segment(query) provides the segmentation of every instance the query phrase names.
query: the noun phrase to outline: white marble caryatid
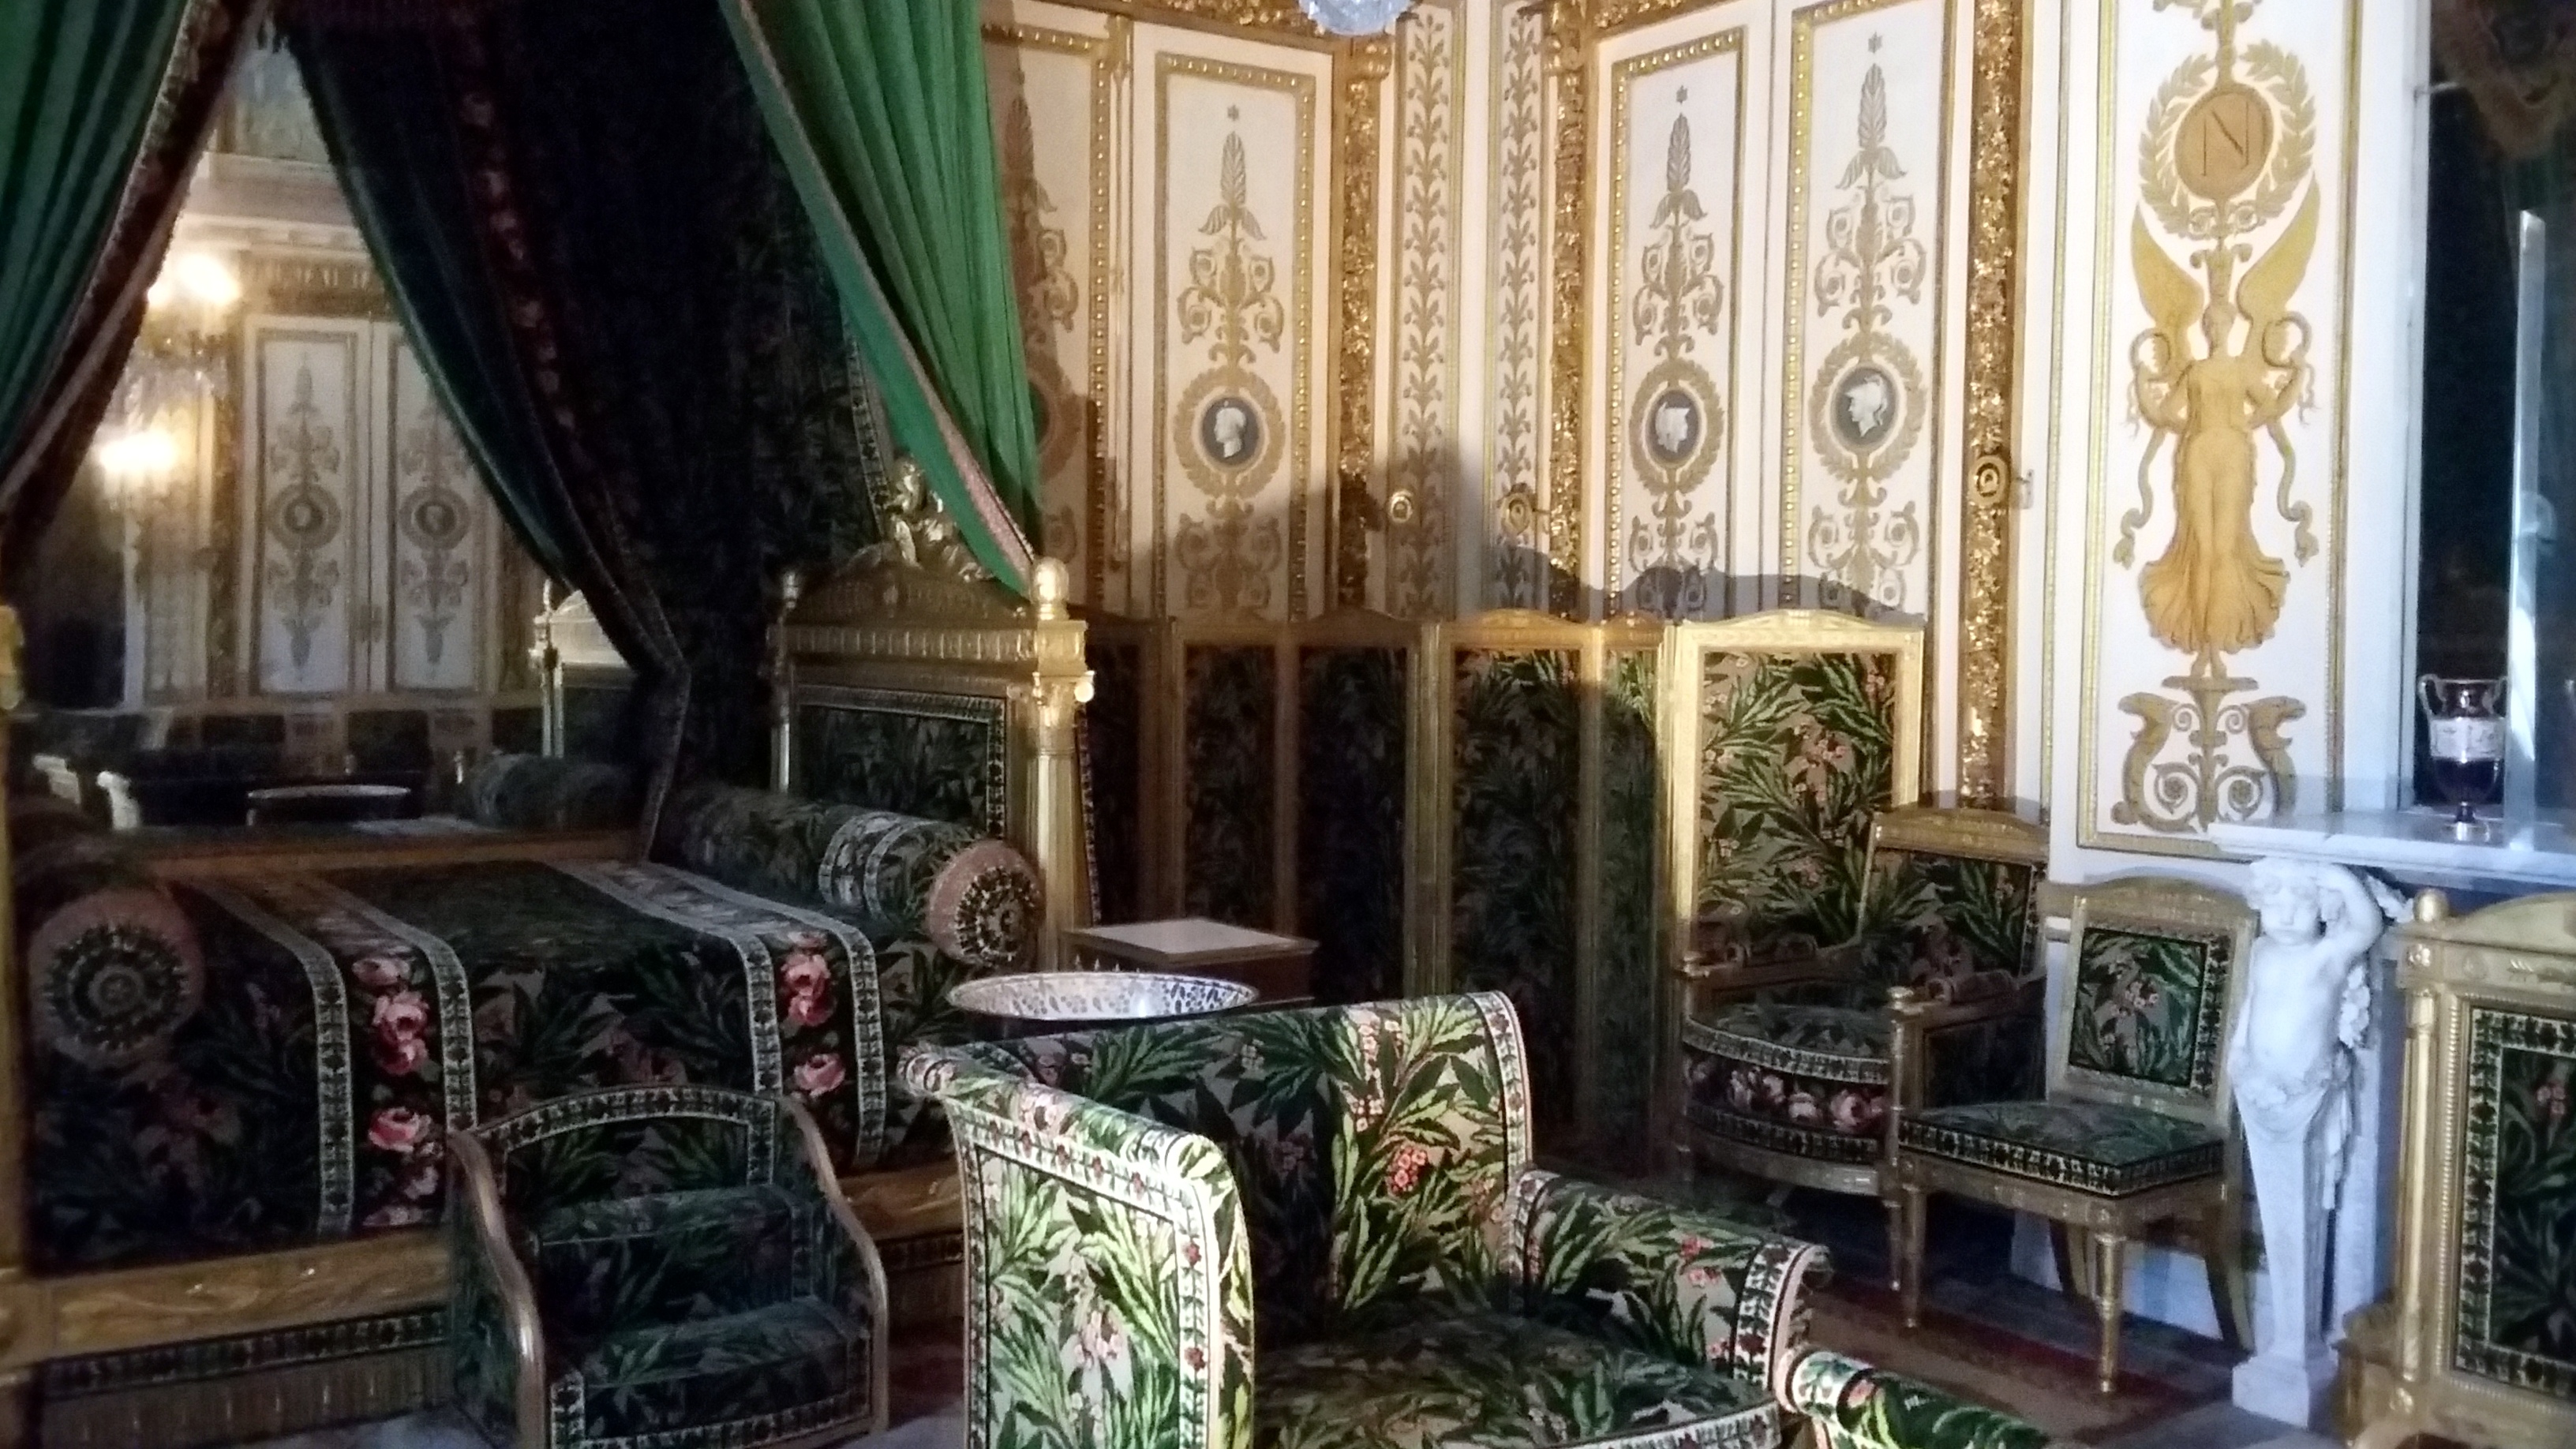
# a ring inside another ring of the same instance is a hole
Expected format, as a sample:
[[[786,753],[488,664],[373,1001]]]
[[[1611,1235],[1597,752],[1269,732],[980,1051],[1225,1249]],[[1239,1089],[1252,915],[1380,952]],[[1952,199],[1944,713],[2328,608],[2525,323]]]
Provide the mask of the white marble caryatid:
[[[2354,1063],[2370,1038],[2373,1013],[2369,955],[2385,924],[2403,909],[2395,894],[2345,868],[2307,861],[2264,859],[2251,866],[2249,900],[2259,913],[2262,931],[2248,960],[2244,1000],[2227,1048],[2228,1071],[2243,1127],[2265,1248],[2268,1312],[2259,1351],[2235,1371],[2234,1398],[2238,1406],[2305,1427],[2317,1425],[2335,1370],[2324,1332],[2329,1289],[2325,1263],[2328,1217],[2338,1200],[2352,1139]]]

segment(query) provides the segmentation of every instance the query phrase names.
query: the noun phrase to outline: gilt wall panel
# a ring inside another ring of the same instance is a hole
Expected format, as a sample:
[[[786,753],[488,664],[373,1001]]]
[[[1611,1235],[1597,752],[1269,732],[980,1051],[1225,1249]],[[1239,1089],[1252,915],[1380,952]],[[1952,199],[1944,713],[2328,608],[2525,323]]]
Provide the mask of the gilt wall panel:
[[[1325,442],[1330,154],[1328,116],[1329,54],[1141,24],[1134,28],[1134,183],[1143,235],[1134,278],[1131,346],[1145,350],[1128,454],[1142,473],[1134,546],[1148,560],[1146,589],[1131,610],[1209,620],[1306,618],[1328,603],[1329,455]]]
[[[1038,427],[1043,552],[1067,562],[1077,602],[1108,602],[1112,575],[1125,572],[1125,540],[1108,529],[1123,513],[1108,449],[1107,410],[1111,387],[1109,319],[1112,268],[1113,94],[1128,21],[1099,13],[1027,0],[993,0],[984,7],[987,68],[1008,236]]]
[[[366,322],[254,319],[247,326],[253,381],[248,462],[257,523],[243,532],[254,625],[255,676],[262,692],[277,694],[331,693],[357,688],[365,592],[359,575],[367,469]]]
[[[1379,234],[1388,241],[1384,283],[1393,301],[1382,309],[1387,393],[1380,415],[1386,450],[1388,516],[1378,598],[1385,612],[1417,618],[1450,617],[1456,610],[1456,500],[1461,488],[1459,315],[1462,304],[1462,264],[1467,0],[1422,0],[1397,29],[1391,94],[1385,127],[1392,150],[1392,181]]]
[[[1781,573],[1798,581],[1791,602],[1924,618],[1934,613],[1941,572],[1942,512],[1950,506],[1955,399],[1948,377],[1950,6],[1946,0],[1831,0],[1793,12],[1783,53],[1789,105],[1784,206],[1779,408]]]
[[[382,356],[389,373],[391,509],[376,525],[390,566],[377,581],[389,627],[383,642],[395,691],[467,691],[484,685],[481,666],[494,650],[489,632],[497,586],[493,561],[497,523],[486,486],[467,454],[461,437],[439,404],[409,343],[395,327],[379,324]]]
[[[1482,283],[1476,303],[1481,311],[1481,470],[1473,501],[1481,547],[1473,559],[1485,607],[1541,609],[1547,607],[1547,487],[1541,389],[1546,360],[1544,337],[1549,257],[1545,245],[1546,124],[1545,15],[1538,7],[1487,2],[1474,11],[1473,22],[1484,27],[1480,153],[1482,161]]]
[[[2101,2],[2097,132],[2103,151],[2093,200],[2092,357],[2079,765],[2081,844],[2132,850],[2204,853],[2210,824],[2329,807],[2324,784],[2340,775],[2344,636],[2343,439],[2349,426],[2345,345],[2352,237],[2349,109],[2359,0],[2197,0],[2154,8]]]
[[[1760,64],[1768,25],[1761,6],[1747,1],[1698,9],[1672,22],[1609,38],[1599,48],[1593,82],[1607,121],[1597,128],[1600,185],[1595,190],[1596,294],[1592,446],[1602,484],[1599,568],[1615,594],[1610,605],[1674,618],[1713,617],[1729,612],[1739,482],[1753,475],[1759,392],[1759,313],[1749,317],[1743,281],[1759,275],[1762,240],[1746,219],[1758,216],[1762,192]]]

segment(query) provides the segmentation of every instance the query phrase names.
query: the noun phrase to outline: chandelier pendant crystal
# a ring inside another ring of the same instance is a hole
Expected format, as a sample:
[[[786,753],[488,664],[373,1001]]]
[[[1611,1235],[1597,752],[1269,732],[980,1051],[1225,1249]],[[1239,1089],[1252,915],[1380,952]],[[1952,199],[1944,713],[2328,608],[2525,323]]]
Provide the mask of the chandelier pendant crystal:
[[[1301,10],[1324,31],[1338,36],[1362,36],[1382,34],[1392,30],[1400,17],[1411,8],[1415,0],[1298,0]]]

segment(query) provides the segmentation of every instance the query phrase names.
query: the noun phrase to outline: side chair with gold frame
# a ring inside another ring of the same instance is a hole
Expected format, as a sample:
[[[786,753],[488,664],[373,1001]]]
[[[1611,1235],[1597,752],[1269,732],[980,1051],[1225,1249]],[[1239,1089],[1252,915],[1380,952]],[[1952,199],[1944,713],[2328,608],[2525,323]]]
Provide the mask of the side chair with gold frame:
[[[1892,1251],[1906,1324],[1918,1325],[1926,1199],[1938,1191],[2036,1215],[2086,1235],[2100,1335],[2098,1373],[2103,1393],[2116,1391],[2125,1248],[2152,1226],[2180,1221],[2204,1257],[2219,1321],[2232,1342],[2241,1342],[2248,1300],[2242,1254],[2245,1193],[2224,1045],[2243,994],[2243,967],[2257,931],[2257,915],[2233,893],[2179,877],[2140,876],[2069,888],[2068,983],[2051,1041],[2047,1098],[1912,1109],[1906,1085],[1927,1069],[1900,1031],[1892,1070],[1899,1083],[1887,1121]],[[1892,1010],[1900,1020],[1921,1016],[1931,1004],[1911,991],[1898,991]]]
[[[2494,1446],[2576,1443],[2576,1265],[2567,1234],[2576,1227],[2576,892],[2528,896],[2454,918],[2443,895],[2427,891],[2397,934],[2407,1025],[2394,1296],[2353,1316],[2345,1349],[2359,1421],[2356,1449],[2392,1449],[2421,1434]]]

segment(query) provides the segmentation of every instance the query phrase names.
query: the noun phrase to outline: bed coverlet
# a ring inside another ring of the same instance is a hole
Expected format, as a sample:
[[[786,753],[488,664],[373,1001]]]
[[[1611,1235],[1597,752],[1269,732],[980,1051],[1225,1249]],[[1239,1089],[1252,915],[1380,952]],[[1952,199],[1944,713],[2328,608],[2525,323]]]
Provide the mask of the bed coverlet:
[[[887,1001],[869,937],[828,911],[773,902],[670,867],[630,862],[495,862],[430,870],[366,869],[172,886],[205,961],[202,1005],[154,1051],[129,1061],[73,1049],[31,1050],[30,1208],[35,1267],[54,1272],[226,1254],[427,1222],[440,1214],[445,1134],[584,1087],[680,1081],[795,1094],[813,1110],[842,1172],[876,1166],[888,1155],[887,1044],[921,1027],[908,1000]]]

